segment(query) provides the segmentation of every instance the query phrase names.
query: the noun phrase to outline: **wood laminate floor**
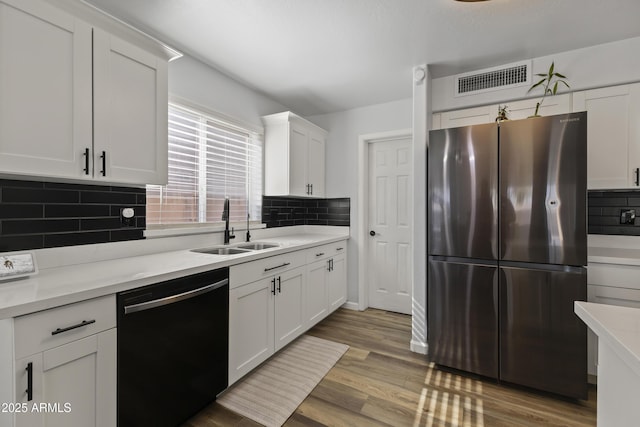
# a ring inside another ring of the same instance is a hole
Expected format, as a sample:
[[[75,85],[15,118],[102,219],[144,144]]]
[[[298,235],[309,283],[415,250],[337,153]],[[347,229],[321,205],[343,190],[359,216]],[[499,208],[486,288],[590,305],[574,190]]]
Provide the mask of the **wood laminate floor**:
[[[457,426],[463,427],[524,426],[596,426],[596,387],[590,387],[588,401],[565,400],[521,388],[503,385],[470,375],[441,370],[427,361],[425,356],[409,351],[411,332],[411,316],[371,309],[362,312],[340,309],[306,333],[311,335],[347,344],[351,347],[285,423],[286,427],[309,426]],[[185,424],[184,427],[241,426],[260,426],[254,422],[213,403]]]

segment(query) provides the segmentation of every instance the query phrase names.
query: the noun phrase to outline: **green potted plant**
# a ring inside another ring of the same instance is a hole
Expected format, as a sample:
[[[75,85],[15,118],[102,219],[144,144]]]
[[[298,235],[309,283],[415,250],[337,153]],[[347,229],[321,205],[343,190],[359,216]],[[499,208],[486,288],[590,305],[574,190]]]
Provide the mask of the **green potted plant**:
[[[539,86],[543,86],[544,92],[542,98],[536,105],[535,112],[532,117],[539,117],[539,109],[544,100],[547,95],[556,95],[559,83],[563,84],[568,88],[571,86],[564,80],[568,78],[562,74],[555,71],[554,66],[554,62],[552,62],[547,73],[539,73],[535,75],[543,78],[531,86],[527,92],[528,93]]]
[[[505,104],[504,106],[500,105],[498,107],[498,114],[495,120],[497,122],[508,120],[508,105]]]

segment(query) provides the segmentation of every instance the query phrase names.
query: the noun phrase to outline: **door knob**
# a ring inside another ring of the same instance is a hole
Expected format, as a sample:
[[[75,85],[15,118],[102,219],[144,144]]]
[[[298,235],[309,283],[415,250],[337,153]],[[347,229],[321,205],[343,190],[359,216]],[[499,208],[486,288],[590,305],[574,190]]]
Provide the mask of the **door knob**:
[[[369,234],[371,235],[369,236],[375,236],[376,234],[376,232],[372,230],[371,230]]]

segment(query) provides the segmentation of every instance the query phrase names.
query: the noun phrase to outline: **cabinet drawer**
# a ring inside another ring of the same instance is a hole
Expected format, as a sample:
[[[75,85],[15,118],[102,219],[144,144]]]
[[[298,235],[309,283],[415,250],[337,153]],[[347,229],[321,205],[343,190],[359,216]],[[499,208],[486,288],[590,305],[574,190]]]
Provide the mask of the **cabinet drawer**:
[[[230,267],[230,289],[268,277],[304,265],[306,258],[305,251],[298,251],[285,254],[236,265]]]
[[[590,302],[613,305],[637,308],[640,308],[640,290],[636,289],[623,288],[603,286],[589,285],[587,288],[588,292],[588,296],[587,300]]]
[[[315,261],[332,257],[346,252],[346,240],[342,241],[336,242],[333,243],[311,248],[307,250],[307,255],[306,259],[307,263],[311,263]]]
[[[640,290],[640,266],[624,265],[619,264],[589,263],[588,268],[588,284],[610,287],[626,288]]]
[[[15,333],[15,355],[16,359],[59,346],[97,333],[111,328],[116,327],[116,302],[115,295],[107,296],[50,309],[16,318],[14,323]]]

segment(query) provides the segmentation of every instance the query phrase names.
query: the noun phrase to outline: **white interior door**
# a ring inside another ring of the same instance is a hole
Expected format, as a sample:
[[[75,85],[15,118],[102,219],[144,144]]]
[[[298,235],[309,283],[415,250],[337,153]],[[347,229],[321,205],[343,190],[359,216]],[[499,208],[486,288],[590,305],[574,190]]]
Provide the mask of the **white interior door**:
[[[369,204],[368,213],[370,234],[368,248],[369,302],[370,307],[408,314],[411,314],[412,292],[412,219],[413,207],[411,143],[409,138],[369,143]]]

